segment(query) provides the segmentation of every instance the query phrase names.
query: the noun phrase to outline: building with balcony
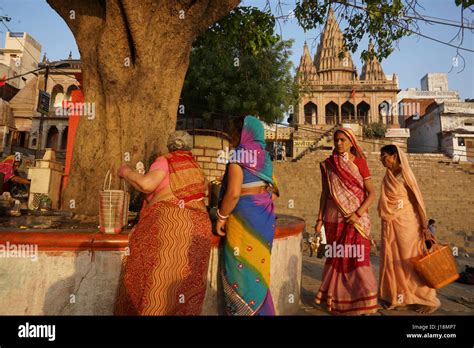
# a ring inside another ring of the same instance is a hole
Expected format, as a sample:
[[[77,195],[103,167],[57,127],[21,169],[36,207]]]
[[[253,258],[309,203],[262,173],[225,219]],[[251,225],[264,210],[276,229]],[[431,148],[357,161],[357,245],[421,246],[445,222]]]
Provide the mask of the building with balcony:
[[[47,64],[56,65],[67,63],[69,66],[58,69],[52,68],[49,71],[46,87],[46,91],[50,96],[50,102],[49,113],[46,115],[42,115],[37,111],[39,92],[44,89],[45,83],[45,70],[40,70],[10,102],[17,130],[12,135],[11,151],[18,151],[23,153],[32,155],[39,151],[40,156],[46,147],[56,149],[56,158],[61,161],[64,160],[67,142],[68,126],[68,117],[67,113],[63,107],[63,102],[71,100],[71,95],[74,90],[77,90],[79,85],[74,74],[81,73],[81,65],[80,60],[73,59],[70,53],[69,58],[56,62],[49,62],[44,56],[43,63]]]

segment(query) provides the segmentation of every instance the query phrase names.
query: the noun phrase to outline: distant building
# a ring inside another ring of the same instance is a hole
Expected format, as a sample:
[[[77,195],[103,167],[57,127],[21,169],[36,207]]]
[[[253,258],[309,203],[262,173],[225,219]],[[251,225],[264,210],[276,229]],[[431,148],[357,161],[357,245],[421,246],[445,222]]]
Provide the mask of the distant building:
[[[18,135],[17,128],[13,113],[13,109],[10,102],[28,83],[36,78],[34,74],[26,74],[27,72],[37,69],[41,51],[41,45],[26,32],[7,32],[5,36],[5,47],[0,49],[0,79],[6,79],[5,83],[0,86],[0,154],[9,154],[11,151],[11,143],[15,136]],[[18,96],[17,100],[21,99]]]
[[[454,160],[474,162],[474,102],[443,102],[435,106],[421,118],[408,124],[411,136],[408,140],[408,151],[417,153],[442,152],[454,159]]]
[[[455,91],[450,91],[448,87],[448,75],[445,73],[427,73],[420,81],[421,90],[414,88],[409,88],[399,92],[397,96],[398,106],[398,111],[400,122],[402,126],[408,126],[411,122],[424,117],[428,113],[432,111],[439,104],[445,102],[460,102],[459,92]]]
[[[41,57],[41,46],[35,39],[25,32],[6,32],[5,41],[5,47],[0,49],[0,78],[4,77],[9,78],[24,74],[37,68]],[[24,87],[29,79],[33,78],[33,73],[7,81],[10,85],[20,89]]]
[[[68,118],[67,111],[63,106],[63,101],[70,101],[72,92],[79,88],[74,74],[81,71],[81,60],[73,59],[70,54],[67,59],[52,63],[68,63],[69,67],[64,67],[60,69],[50,69],[48,79],[46,92],[50,94],[51,99],[50,103],[49,114],[42,117],[37,110],[39,91],[44,89],[45,78],[44,74],[44,70],[39,71],[38,75],[29,80],[25,86],[10,102],[17,130],[11,136],[11,152],[17,151],[28,154],[35,154],[39,147],[40,152],[47,148],[52,148],[56,150],[56,156],[59,161],[64,159],[67,141],[68,127]],[[42,121],[42,127],[41,146],[38,145],[39,139],[40,125]],[[45,57],[44,56],[43,63],[50,63]]]

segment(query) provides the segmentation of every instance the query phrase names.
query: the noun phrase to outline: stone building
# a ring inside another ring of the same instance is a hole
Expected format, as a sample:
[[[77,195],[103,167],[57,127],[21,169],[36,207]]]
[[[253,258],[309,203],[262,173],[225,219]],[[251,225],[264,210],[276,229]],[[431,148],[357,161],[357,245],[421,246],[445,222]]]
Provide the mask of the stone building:
[[[332,9],[330,8],[328,18],[313,60],[310,55],[307,44],[305,42],[304,52],[300,60],[297,79],[300,91],[300,96],[294,121],[295,125],[306,128],[318,125],[332,125],[346,123],[366,123],[379,122],[390,125],[398,125],[397,114],[393,112],[398,90],[398,83],[396,75],[386,76],[379,61],[375,57],[364,61],[360,77],[350,54],[343,44],[343,35],[337,22]],[[369,51],[373,52],[374,46],[369,42]]]
[[[37,68],[37,64],[40,59],[41,49],[41,45],[32,36],[25,32],[6,32],[5,37],[5,47],[0,49],[0,78],[10,78],[27,73],[28,72]],[[21,76],[16,79],[9,80],[9,84],[21,90],[34,75],[30,74],[27,75]]]
[[[42,151],[46,148],[52,148],[56,150],[56,156],[59,161],[64,159],[67,141],[68,127],[68,116],[65,108],[63,108],[63,102],[71,100],[71,92],[79,88],[74,74],[81,71],[80,64],[80,60],[72,59],[71,53],[67,59],[51,63],[66,63],[70,66],[59,69],[52,68],[49,72],[46,91],[50,96],[50,103],[49,114],[42,117],[37,108],[39,91],[44,89],[45,79],[44,70],[40,71],[37,76],[30,80],[26,85],[10,102],[15,120],[17,129],[12,136],[12,151],[16,151],[31,155],[35,154],[37,150]],[[50,63],[44,56],[43,63]],[[42,127],[41,136],[39,134]],[[41,145],[39,144],[41,138]]]
[[[398,104],[398,111],[400,123],[403,127],[408,127],[409,123],[424,117],[441,103],[446,102],[459,102],[460,100],[459,91],[449,90],[448,83],[448,73],[427,73],[420,81],[421,90],[413,87],[407,89],[399,92],[397,96]]]
[[[438,104],[428,113],[417,121],[407,122],[411,135],[408,141],[408,151],[415,153],[434,153],[441,152],[451,157],[456,161],[469,161],[474,162],[474,102],[462,102],[445,102]]]

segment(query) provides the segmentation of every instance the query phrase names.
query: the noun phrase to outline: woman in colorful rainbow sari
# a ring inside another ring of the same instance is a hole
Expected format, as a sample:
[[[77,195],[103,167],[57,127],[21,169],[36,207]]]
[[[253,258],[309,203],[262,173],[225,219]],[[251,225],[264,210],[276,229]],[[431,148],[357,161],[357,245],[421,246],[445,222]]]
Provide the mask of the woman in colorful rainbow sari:
[[[140,191],[148,194],[147,204],[141,211],[139,222],[129,238],[130,255],[126,258],[120,282],[115,308],[115,315],[200,315],[207,286],[207,275],[211,244],[211,223],[203,199],[205,195],[205,177],[198,163],[194,161],[191,151],[192,138],[187,132],[177,131],[170,135],[168,142],[169,153],[156,159],[147,174],[143,175],[133,171],[124,164],[117,173]]]
[[[377,286],[373,270],[370,263],[370,221],[367,211],[375,197],[375,192],[365,157],[351,129],[341,128],[335,132],[334,137],[335,148],[331,156],[321,163],[322,181],[323,188],[320,200],[320,207],[315,229],[318,234],[324,222],[327,242],[325,253],[327,259],[324,267],[321,286],[315,298],[316,303],[326,302],[327,309],[334,314],[345,315],[366,314],[375,313],[379,307],[377,303]]]
[[[222,276],[226,309],[227,315],[274,315],[275,311],[270,290],[270,270],[271,252],[275,229],[275,218],[273,201],[278,194],[273,177],[272,163],[269,154],[265,149],[264,130],[262,123],[252,115],[235,120],[232,131],[233,145],[239,144],[231,155],[226,171],[223,182],[216,229],[218,234],[225,237],[222,250],[223,256],[223,272]]]
[[[432,313],[440,306],[440,302],[436,295],[435,289],[428,287],[418,275],[411,260],[423,255],[424,240],[432,234],[428,231],[427,216],[422,196],[415,177],[410,167],[405,153],[396,145],[388,145],[381,148],[381,161],[387,169],[382,185],[378,209],[382,222],[381,264],[380,269],[379,296],[387,309],[396,309],[403,308],[409,305],[419,305],[417,311],[421,313]]]

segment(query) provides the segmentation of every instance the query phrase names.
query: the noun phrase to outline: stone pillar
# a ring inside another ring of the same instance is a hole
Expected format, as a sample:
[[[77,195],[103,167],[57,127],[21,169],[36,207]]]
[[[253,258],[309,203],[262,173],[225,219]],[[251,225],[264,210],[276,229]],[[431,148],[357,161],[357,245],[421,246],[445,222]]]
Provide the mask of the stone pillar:
[[[40,150],[44,150],[46,148],[47,140],[48,140],[47,138],[48,132],[50,127],[48,123],[44,122],[43,127],[43,129],[41,139],[42,144],[39,144],[40,148]],[[40,140],[39,138],[38,141]]]
[[[338,113],[336,123],[338,124],[342,124],[342,114],[341,103],[341,99],[339,96],[338,101]]]
[[[303,103],[304,98],[302,98],[299,103],[298,112],[298,119],[297,124],[301,125],[304,124],[304,101]]]
[[[375,121],[375,119],[378,123],[379,113],[379,106],[376,99],[374,94],[373,93],[370,97],[371,103],[368,118],[368,123],[376,122]]]
[[[354,96],[353,100],[354,106],[354,119],[357,123],[359,120],[358,121],[357,105],[357,100]]]
[[[66,126],[61,126],[58,130],[59,132],[58,136],[58,140],[57,147],[58,151],[61,151],[62,147],[62,145],[63,135],[66,129]]]
[[[399,119],[398,106],[398,104],[395,97],[394,101],[395,99],[394,103],[395,103],[392,108],[392,118],[393,122],[392,123],[394,128],[400,128]]]
[[[324,99],[321,92],[318,96],[318,101],[317,105],[318,109],[318,124],[322,125],[325,124],[326,124]]]

